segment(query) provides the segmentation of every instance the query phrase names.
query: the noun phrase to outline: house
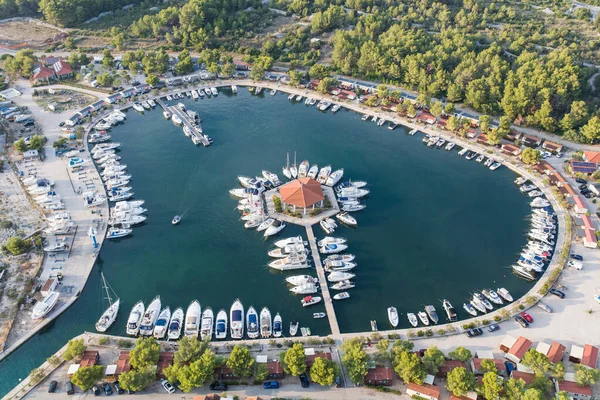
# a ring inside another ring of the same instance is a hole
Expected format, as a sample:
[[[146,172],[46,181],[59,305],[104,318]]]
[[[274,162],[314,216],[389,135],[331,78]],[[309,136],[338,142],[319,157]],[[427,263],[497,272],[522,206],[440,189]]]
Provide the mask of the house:
[[[234,62],[235,66],[235,69],[238,70],[243,71],[247,71],[251,70],[251,64],[244,62],[240,61],[236,61]]]
[[[574,209],[575,213],[580,214],[586,214],[588,211],[587,207],[582,199],[579,195],[575,195],[577,196],[573,196],[574,205]]]
[[[478,396],[476,392],[474,391],[469,391],[471,392],[467,392],[465,395],[461,396],[456,396],[451,393],[450,394],[450,400],[477,400]]]
[[[98,101],[94,103],[89,106],[90,107],[94,110],[92,111],[98,111],[105,107],[106,106],[106,102],[103,100],[98,100]]]
[[[68,63],[61,58],[53,57],[49,57],[47,58],[42,58],[41,63],[35,66],[32,78],[35,83],[48,83],[52,80],[58,80],[70,78],[74,75],[72,68]]]
[[[542,139],[534,136],[524,134],[521,139],[521,142],[529,147],[535,148],[540,146],[542,142]]]
[[[486,134],[481,133],[477,138],[477,143],[485,145],[489,145],[488,139]]]
[[[569,355],[569,361],[573,363],[580,363],[582,358],[583,358],[583,348],[579,346],[575,345],[572,345]]]
[[[417,121],[423,122],[423,123],[432,125],[433,124],[436,122],[436,117],[435,117],[431,114],[426,112],[422,112],[416,117]]]
[[[517,339],[509,335],[506,335],[502,340],[499,347],[500,351],[507,353],[517,340]]]
[[[98,363],[99,359],[99,353],[98,351],[90,350],[86,350],[83,354],[80,362],[80,366],[83,367],[95,366]]]
[[[541,145],[543,149],[555,154],[558,153],[562,152],[563,148],[563,146],[557,143],[552,142],[548,141],[543,141],[545,142]]]
[[[414,383],[409,383],[407,389],[407,395],[412,396],[416,396],[424,398],[430,400],[438,400],[440,396],[440,389],[433,385],[425,383],[423,385],[419,385]]]
[[[535,374],[531,373],[513,370],[511,373],[511,378],[516,379],[514,380],[521,379],[528,385],[534,382],[535,378]]]
[[[279,361],[274,361],[270,362],[267,362],[266,364],[268,372],[267,379],[282,379],[284,376],[284,371],[282,365]]]
[[[308,87],[309,89],[316,90],[320,82],[320,80],[318,79],[313,79],[309,81]]]
[[[448,373],[454,369],[460,367],[466,368],[466,364],[460,361],[456,360],[445,360],[443,364],[439,367],[437,375],[443,377],[447,376]]]
[[[557,342],[553,342],[550,348],[546,354],[548,358],[548,360],[552,363],[556,363],[561,362],[566,348],[565,346]]]
[[[195,396],[194,395],[193,400],[219,400],[223,398],[221,396],[217,394],[211,393],[212,394]]]
[[[520,148],[516,146],[511,144],[506,143],[501,145],[501,150],[504,154],[511,155],[516,157],[520,155],[521,154],[521,150]]]
[[[393,381],[393,370],[389,367],[377,367],[368,369],[367,373],[364,378],[364,382],[366,385],[385,386],[391,386]]]
[[[506,140],[514,142],[521,139],[522,135],[522,133],[514,130],[511,130],[508,135],[504,136]]]
[[[106,98],[106,102],[109,104],[114,104],[118,102],[121,98],[121,94],[120,93],[116,93],[111,95]]]
[[[134,88],[128,88],[120,93],[122,99],[123,98],[128,98],[134,96],[136,93],[136,89]]]
[[[578,173],[591,174],[597,171],[599,166],[595,163],[587,162],[575,161],[571,161],[571,169],[574,173]]]
[[[174,353],[172,352],[160,352],[159,357],[159,359],[157,363],[157,376],[160,378],[165,378],[163,372],[166,367],[173,365],[174,359]]]
[[[597,248],[598,246],[598,242],[595,235],[594,231],[592,231],[588,229],[586,229],[584,233],[583,241],[583,245],[588,248]]]
[[[228,381],[233,381],[238,380],[238,377],[234,375],[233,370],[224,365],[224,366],[216,368],[215,367],[214,374],[215,380]]]
[[[121,351],[119,355],[119,357],[117,361],[117,367],[114,373],[115,378],[119,379],[118,378],[118,377],[121,373],[130,371],[131,369],[130,358],[130,352],[128,351]]]
[[[589,344],[585,344],[583,351],[583,356],[581,360],[581,365],[591,368],[595,369],[597,367],[598,355],[598,348]]]
[[[73,71],[70,65],[66,62],[62,60],[60,60],[53,64],[53,65],[54,72],[56,79],[60,80],[69,78],[73,76]]]
[[[544,160],[542,160],[535,165],[534,168],[538,173],[547,175],[551,176],[556,170],[549,163]]]
[[[58,284],[58,280],[53,278],[51,278],[46,281],[42,287],[41,292],[42,296],[46,296],[55,289]]]
[[[520,336],[505,355],[505,359],[506,358],[516,363],[520,362],[526,352],[528,351],[532,344],[532,342],[524,337]]]
[[[260,397],[256,396],[252,396],[250,397],[246,397],[245,400],[264,400]]]
[[[320,352],[316,353],[315,354],[314,349],[308,348],[306,349],[305,350],[305,362],[308,369],[310,369],[316,358],[325,358],[329,360],[333,360],[330,352]]]
[[[491,359],[496,366],[499,375],[505,375],[505,366],[503,360],[494,358],[471,358],[470,364],[472,372],[476,375],[482,375],[485,373],[481,369],[481,362],[485,359]]]
[[[592,390],[590,386],[580,386],[576,383],[571,381],[563,380],[561,381],[555,380],[555,388],[557,395],[557,399],[559,392],[565,391],[569,397],[575,400],[590,400],[592,397]]]
[[[583,156],[584,161],[589,162],[589,163],[600,164],[600,152],[588,151],[584,151]]]
[[[26,160],[30,160],[39,158],[39,155],[38,150],[34,149],[30,150],[28,150],[23,153],[23,158]]]
[[[559,188],[569,184],[568,182],[559,172],[555,171],[551,176],[550,181],[551,179],[551,183],[555,184]]]
[[[356,95],[354,92],[346,89],[341,89],[338,95],[338,97],[350,100],[355,100],[357,96]]]
[[[478,127],[479,125],[479,118],[475,116],[464,112],[460,114],[460,118],[458,119],[464,119],[468,120],[471,126],[474,127]]]
[[[54,80],[54,73],[53,69],[46,67],[40,65],[33,70],[33,74],[32,79],[33,79],[35,83],[48,83],[51,81],[49,80]]]

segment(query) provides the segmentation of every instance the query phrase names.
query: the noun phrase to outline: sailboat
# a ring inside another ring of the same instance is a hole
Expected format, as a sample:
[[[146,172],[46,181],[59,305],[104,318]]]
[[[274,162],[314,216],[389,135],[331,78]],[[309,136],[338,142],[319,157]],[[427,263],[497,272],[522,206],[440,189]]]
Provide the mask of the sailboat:
[[[290,167],[290,172],[293,179],[296,179],[298,176],[298,170],[296,164],[296,151],[294,154],[294,163],[292,167]]]
[[[286,166],[282,168],[282,172],[284,176],[288,179],[292,179],[292,177],[289,164],[289,153],[287,153],[287,159]]]
[[[98,332],[105,332],[114,322],[117,316],[119,309],[120,304],[120,300],[118,297],[113,303],[110,292],[116,297],[116,294],[108,284],[102,272],[101,274],[103,288],[106,293],[106,298],[109,303],[109,307],[105,311],[97,322],[95,326]]]

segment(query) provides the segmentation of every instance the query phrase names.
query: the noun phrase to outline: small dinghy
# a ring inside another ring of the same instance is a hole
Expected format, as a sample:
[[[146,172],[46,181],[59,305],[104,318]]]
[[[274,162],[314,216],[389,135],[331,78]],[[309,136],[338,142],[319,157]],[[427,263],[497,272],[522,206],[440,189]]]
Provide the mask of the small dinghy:
[[[289,330],[290,336],[296,336],[297,332],[298,332],[299,324],[297,321],[291,321]]]
[[[407,317],[409,321],[409,322],[413,327],[417,327],[418,323],[418,321],[416,315],[413,313],[407,313]]]
[[[334,301],[335,300],[339,300],[348,299],[350,296],[351,295],[347,292],[342,292],[333,296]]]
[[[318,319],[325,318],[326,317],[326,313],[322,312],[317,312],[319,313],[313,313],[313,317],[314,319]]]
[[[398,313],[396,308],[392,306],[393,307],[388,307],[387,312],[389,321],[392,326],[392,327],[396,328],[398,324]]]
[[[172,225],[176,225],[180,223],[181,219],[181,217],[177,215],[175,216],[174,217],[172,221]]]

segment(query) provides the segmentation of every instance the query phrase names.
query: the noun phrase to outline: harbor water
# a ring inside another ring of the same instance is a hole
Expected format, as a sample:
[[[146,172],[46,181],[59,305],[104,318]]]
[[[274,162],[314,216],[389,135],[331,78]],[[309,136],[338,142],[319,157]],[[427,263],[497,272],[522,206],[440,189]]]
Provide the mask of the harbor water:
[[[342,109],[336,114],[288,101],[286,94],[253,96],[243,87],[236,96],[224,90],[215,99],[179,100],[200,114],[204,131],[215,140],[211,148],[196,147],[173,123],[164,119],[160,107],[141,115],[130,109],[125,123],[112,129],[113,140],[121,143],[120,160],[128,166],[136,199],[145,199],[149,217],[144,225],[134,228],[133,236],[105,244],[81,298],[57,320],[0,363],[0,394],[4,394],[74,335],[94,329],[94,324],[103,310],[100,271],[122,300],[119,317],[108,333],[124,336],[127,316],[134,303],[142,298],[147,303],[160,294],[163,306],[186,308],[193,299],[217,312],[239,298],[247,310],[251,304],[259,311],[264,306],[282,315],[286,336],[290,320],[297,320],[315,334],[328,335],[328,319],[312,320],[312,312],[324,311],[323,303],[303,310],[300,298],[289,293],[283,278],[291,274],[270,271],[266,265],[273,240],[263,240],[262,233],[245,229],[228,190],[237,186],[237,175],[256,176],[265,168],[283,178],[281,171],[289,151],[291,163],[296,150],[298,163],[306,159],[312,164],[345,169],[344,179],[366,180],[371,193],[364,201],[368,208],[355,214],[358,228],[339,227],[334,235],[348,238],[349,252],[356,255],[355,286],[349,299],[334,303],[341,332],[370,331],[370,320],[376,319],[380,329],[388,328],[386,307],[394,305],[400,314],[400,328],[409,326],[405,313],[421,311],[429,303],[437,308],[441,323],[446,321],[440,301],[446,297],[455,307],[461,319],[469,317],[461,308],[473,291],[506,286],[517,299],[532,285],[512,275],[510,265],[516,261],[528,227],[529,198],[520,194],[513,182],[515,175],[505,167],[494,171],[445,150],[424,146],[420,135],[409,136],[402,126],[392,131],[361,119],[359,114]],[[287,225],[278,238],[306,234],[303,228]],[[171,226],[173,215],[183,215],[180,225]],[[318,240],[325,235],[318,225],[313,227]]]

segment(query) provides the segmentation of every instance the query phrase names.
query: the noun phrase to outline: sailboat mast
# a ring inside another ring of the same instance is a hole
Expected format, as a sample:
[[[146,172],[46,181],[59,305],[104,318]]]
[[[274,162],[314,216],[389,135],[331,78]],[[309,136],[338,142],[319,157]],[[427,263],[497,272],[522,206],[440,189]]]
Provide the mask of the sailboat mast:
[[[102,272],[101,275],[103,282],[103,288],[105,289],[107,300],[108,298],[109,304],[110,305],[112,305],[112,298],[111,300],[110,294],[108,288],[108,284],[107,284],[104,276]]]
[[[296,167],[296,151],[294,154],[294,167]]]
[[[286,168],[289,169],[289,153],[288,151],[287,156]]]

